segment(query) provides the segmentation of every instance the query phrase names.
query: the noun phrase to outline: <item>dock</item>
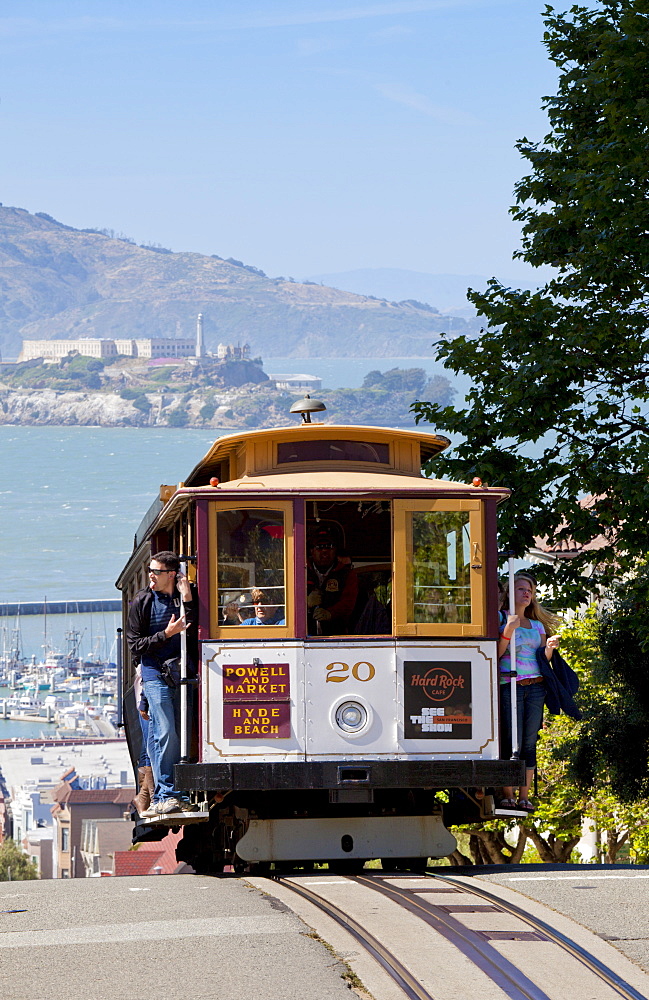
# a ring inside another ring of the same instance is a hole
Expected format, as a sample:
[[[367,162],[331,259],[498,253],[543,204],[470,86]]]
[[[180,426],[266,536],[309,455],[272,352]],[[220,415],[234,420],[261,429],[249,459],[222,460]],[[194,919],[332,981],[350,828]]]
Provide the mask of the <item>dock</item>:
[[[122,743],[126,744],[126,736],[118,736],[110,737],[100,736],[96,737],[86,736],[62,737],[18,737],[11,739],[0,739],[0,750],[21,749],[46,749],[52,747],[74,747],[88,745],[108,744],[112,745]]]
[[[38,615],[55,615],[60,614],[69,615],[73,614],[122,612],[122,599],[116,599],[95,599],[60,601],[26,602],[8,603],[0,604],[0,618],[7,617]]]

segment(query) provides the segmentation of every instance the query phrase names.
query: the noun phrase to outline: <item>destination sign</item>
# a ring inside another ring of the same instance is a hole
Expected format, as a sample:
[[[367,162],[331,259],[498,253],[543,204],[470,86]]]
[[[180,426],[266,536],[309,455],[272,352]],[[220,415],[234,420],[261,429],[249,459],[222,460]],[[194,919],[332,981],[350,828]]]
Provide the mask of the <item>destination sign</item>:
[[[291,734],[290,727],[290,702],[270,702],[264,703],[256,702],[252,704],[243,704],[230,703],[224,704],[223,731],[224,738],[238,739],[289,738]]]
[[[472,739],[471,662],[445,661],[441,662],[419,661],[404,661],[404,734],[406,739]]]
[[[240,664],[223,666],[223,702],[244,701],[282,701],[290,698],[290,668],[288,663],[273,663],[268,665],[260,664]]]
[[[277,663],[263,664],[258,660],[250,664],[223,665],[223,736],[227,739],[285,739],[291,736],[290,667],[289,663]]]

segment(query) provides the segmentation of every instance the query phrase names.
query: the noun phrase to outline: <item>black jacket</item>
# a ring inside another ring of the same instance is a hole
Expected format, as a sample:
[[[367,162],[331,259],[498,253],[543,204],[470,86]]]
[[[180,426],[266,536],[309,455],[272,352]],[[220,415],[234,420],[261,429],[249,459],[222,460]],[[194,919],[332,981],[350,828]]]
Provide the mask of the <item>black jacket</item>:
[[[138,592],[130,605],[126,627],[126,638],[134,665],[138,665],[144,655],[157,656],[168,639],[163,630],[150,636],[150,624],[152,600],[152,591],[148,588]],[[187,646],[188,658],[191,662],[188,666],[188,673],[192,672],[191,665],[197,665],[198,655],[197,628],[195,627],[197,618],[197,596],[195,587],[191,585],[193,601],[185,605],[185,614],[188,625],[187,634]],[[174,612],[178,618],[180,612],[180,594],[176,591],[175,595],[178,600],[178,609]]]
[[[314,608],[308,608],[307,621],[307,630],[309,635],[321,634],[326,635],[347,634],[349,630],[349,622],[356,603],[358,592],[358,576],[350,563],[344,563],[338,558],[322,579],[311,561],[307,568],[307,595],[316,589],[322,594],[320,607],[329,611],[332,616],[330,620],[321,622],[319,631],[313,616]]]
[[[573,698],[579,687],[579,679],[577,675],[555,649],[549,662],[545,654],[545,647],[541,647],[536,650],[537,662],[545,683],[546,694],[545,703],[550,714],[557,715],[562,711],[567,715],[576,720],[580,720],[582,715]]]

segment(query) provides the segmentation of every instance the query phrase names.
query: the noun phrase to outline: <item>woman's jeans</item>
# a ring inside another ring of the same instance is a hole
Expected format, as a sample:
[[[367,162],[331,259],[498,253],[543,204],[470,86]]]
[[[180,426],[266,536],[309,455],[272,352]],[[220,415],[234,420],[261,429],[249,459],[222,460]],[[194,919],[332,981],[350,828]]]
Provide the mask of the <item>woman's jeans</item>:
[[[518,758],[524,760],[527,768],[532,769],[536,767],[536,748],[538,733],[542,725],[545,694],[545,684],[541,682],[536,684],[526,685],[517,684],[517,730],[519,749]],[[500,684],[500,715],[501,755],[503,759],[508,759],[512,756],[511,743],[511,687],[509,679],[506,684]]]
[[[181,794],[174,786],[174,765],[180,761],[180,687],[170,688],[161,677],[143,681],[144,694],[148,703],[150,720],[148,747],[155,783],[154,802],[172,797],[181,798]]]

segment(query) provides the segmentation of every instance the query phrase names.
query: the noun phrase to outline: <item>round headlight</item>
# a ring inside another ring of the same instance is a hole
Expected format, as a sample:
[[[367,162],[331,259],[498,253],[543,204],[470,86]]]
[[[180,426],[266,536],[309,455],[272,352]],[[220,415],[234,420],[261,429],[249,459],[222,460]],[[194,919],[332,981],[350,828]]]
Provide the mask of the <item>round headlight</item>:
[[[362,729],[367,724],[367,710],[359,703],[350,701],[344,703],[339,706],[336,712],[336,723],[344,732],[355,733]]]

